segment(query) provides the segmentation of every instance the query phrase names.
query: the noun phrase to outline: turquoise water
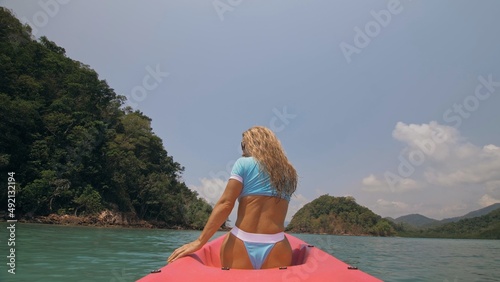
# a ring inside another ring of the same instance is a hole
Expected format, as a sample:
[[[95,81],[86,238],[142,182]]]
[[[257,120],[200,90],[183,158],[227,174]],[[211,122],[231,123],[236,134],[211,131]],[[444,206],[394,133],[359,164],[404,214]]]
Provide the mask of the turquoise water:
[[[16,224],[16,275],[9,274],[7,265],[9,252],[7,241],[9,235],[6,223],[0,223],[0,256],[2,260],[0,270],[0,281],[95,281],[118,282],[133,281],[164,265],[169,254],[180,245],[196,238],[200,232],[192,231],[82,227],[76,227],[30,224]],[[363,271],[387,281],[440,281],[445,282],[500,281],[500,240],[471,240],[391,238],[296,234],[296,236],[324,250],[349,264],[357,266]],[[219,232],[216,236],[225,233]]]

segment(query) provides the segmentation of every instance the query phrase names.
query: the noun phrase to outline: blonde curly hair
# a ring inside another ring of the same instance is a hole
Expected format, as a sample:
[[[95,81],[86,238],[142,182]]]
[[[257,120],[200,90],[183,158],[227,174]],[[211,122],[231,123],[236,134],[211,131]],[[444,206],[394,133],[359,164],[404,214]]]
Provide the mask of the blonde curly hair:
[[[296,191],[298,176],[296,170],[288,160],[279,140],[271,130],[262,126],[254,126],[243,133],[242,144],[243,156],[247,157],[252,156],[259,164],[261,171],[265,172],[270,176],[271,185],[276,191],[277,195],[282,198],[291,196]]]

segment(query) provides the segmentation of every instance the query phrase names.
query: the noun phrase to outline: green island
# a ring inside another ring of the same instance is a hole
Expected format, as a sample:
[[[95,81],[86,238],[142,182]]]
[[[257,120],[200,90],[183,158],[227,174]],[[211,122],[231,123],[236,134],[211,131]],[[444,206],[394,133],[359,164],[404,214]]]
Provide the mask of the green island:
[[[305,205],[295,213],[291,221],[287,226],[288,232],[296,232],[345,235],[361,235],[390,236],[395,235],[396,231],[391,222],[374,213],[366,207],[358,205],[353,197],[336,197],[324,195]]]
[[[150,118],[139,111],[124,106],[125,97],[119,95],[87,65],[67,57],[64,50],[46,37],[35,40],[28,25],[24,25],[7,9],[0,7],[0,119],[0,175],[15,172],[16,186],[16,216],[20,221],[56,224],[202,229],[213,208],[195,192],[191,191],[180,178],[184,168],[167,153],[160,138],[152,131]],[[302,207],[287,226],[287,232],[347,235],[500,239],[500,209],[496,207],[472,217],[442,222],[416,215],[395,219],[383,218],[357,203],[353,197],[337,197],[323,195]],[[0,193],[0,217],[7,218],[7,193]],[[7,182],[3,181],[0,185],[2,191],[7,191]]]
[[[397,219],[383,218],[367,208],[357,204],[353,197],[335,197],[327,195],[323,195],[302,207],[293,217],[291,221],[287,226],[287,231],[321,234],[378,236],[389,236],[435,238],[443,238],[492,239],[500,239],[500,204],[495,204],[475,212],[470,213],[474,217],[466,218],[459,217],[440,221],[427,218],[428,222],[420,224],[422,215],[403,216]]]
[[[119,95],[87,65],[66,57],[65,50],[45,37],[35,40],[28,25],[24,25],[7,9],[0,6],[0,101],[0,132],[0,175],[6,176],[8,172],[14,172],[16,183],[16,217],[33,222],[96,225],[115,225],[201,229],[213,208],[182,182],[180,176],[184,168],[171,157],[163,147],[162,140],[152,132],[151,119],[142,113],[123,106],[125,97]],[[7,193],[0,193],[0,210],[7,211]],[[7,181],[2,181],[0,191],[7,191]]]

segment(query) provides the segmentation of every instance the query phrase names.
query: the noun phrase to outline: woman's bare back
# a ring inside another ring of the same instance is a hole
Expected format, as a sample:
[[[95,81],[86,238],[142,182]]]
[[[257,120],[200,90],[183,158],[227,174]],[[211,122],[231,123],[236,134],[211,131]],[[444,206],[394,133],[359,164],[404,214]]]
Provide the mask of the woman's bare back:
[[[264,196],[245,196],[240,199],[238,210],[238,217],[235,225],[240,229],[246,232],[262,234],[274,234],[284,231],[284,221],[288,207],[288,201],[276,197]],[[246,248],[243,242],[230,233],[226,238],[221,247],[221,260],[223,266],[232,268],[253,269],[252,264],[247,254]],[[262,268],[271,268],[290,265],[292,260],[292,253],[291,246],[286,238],[275,244],[262,266]]]

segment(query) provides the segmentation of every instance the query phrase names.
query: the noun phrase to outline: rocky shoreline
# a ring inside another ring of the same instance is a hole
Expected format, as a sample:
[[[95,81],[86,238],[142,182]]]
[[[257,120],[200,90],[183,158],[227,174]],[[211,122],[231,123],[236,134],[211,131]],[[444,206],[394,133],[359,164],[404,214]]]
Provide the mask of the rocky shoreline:
[[[109,210],[106,210],[94,215],[82,216],[51,214],[44,216],[25,216],[17,221],[21,223],[28,223],[51,224],[57,225],[80,226],[103,227],[137,228],[158,229],[192,230],[194,229],[184,226],[170,226],[162,222],[147,221],[138,219],[135,214],[131,213],[114,212]],[[219,230],[229,230],[226,228],[222,228]]]

